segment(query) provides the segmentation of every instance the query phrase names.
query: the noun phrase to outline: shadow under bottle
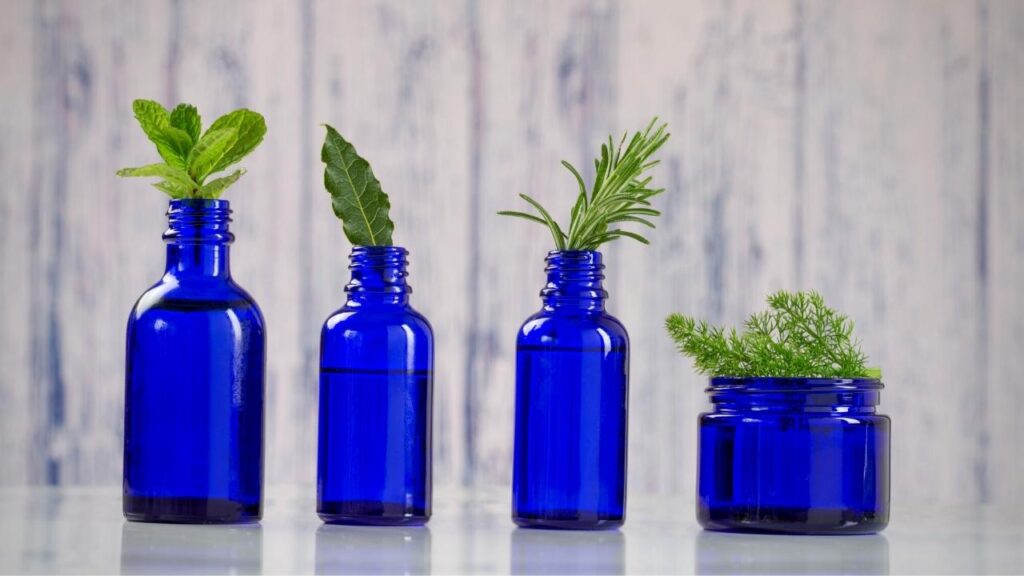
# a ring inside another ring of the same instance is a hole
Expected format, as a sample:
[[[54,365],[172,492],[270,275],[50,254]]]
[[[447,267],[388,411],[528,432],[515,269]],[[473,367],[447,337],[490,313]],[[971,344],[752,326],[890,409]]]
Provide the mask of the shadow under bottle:
[[[527,319],[521,328],[517,339],[516,406],[513,488],[513,521],[521,527],[587,529],[615,528],[624,522],[628,399],[628,335],[622,323],[604,311],[607,292],[602,288],[603,268],[601,254],[595,251],[552,251],[547,258],[547,285],[542,291],[543,308]]]

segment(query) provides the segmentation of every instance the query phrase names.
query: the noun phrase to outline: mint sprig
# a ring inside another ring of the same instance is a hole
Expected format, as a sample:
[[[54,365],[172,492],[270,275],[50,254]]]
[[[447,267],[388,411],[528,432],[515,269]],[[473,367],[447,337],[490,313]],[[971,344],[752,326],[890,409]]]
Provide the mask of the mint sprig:
[[[390,201],[373,172],[369,162],[357,154],[354,146],[346,140],[332,126],[324,125],[327,132],[320,157],[325,165],[324,184],[331,196],[334,213],[341,220],[346,237],[354,246],[392,246],[393,223],[389,217]]]
[[[116,174],[123,177],[155,177],[162,178],[153,186],[174,198],[216,199],[245,173],[245,169],[238,169],[227,175],[207,181],[209,177],[223,171],[238,162],[255,149],[262,141],[266,132],[266,125],[262,115],[247,109],[236,110],[219,118],[203,133],[200,114],[194,105],[182,103],[169,111],[156,101],[139,99],[133,102],[133,111],[144,133],[153,143],[164,162],[119,170]]]

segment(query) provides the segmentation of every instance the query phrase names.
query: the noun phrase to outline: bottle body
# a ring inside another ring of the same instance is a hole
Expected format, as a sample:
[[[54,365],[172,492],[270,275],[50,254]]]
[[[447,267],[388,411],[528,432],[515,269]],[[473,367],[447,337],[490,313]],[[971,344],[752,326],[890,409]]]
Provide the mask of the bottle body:
[[[164,237],[168,244],[168,266],[164,277],[140,297],[128,320],[127,337],[123,508],[128,520],[191,523],[225,523],[255,521],[261,518],[263,466],[265,335],[263,316],[254,300],[230,278],[227,259],[231,236],[227,229],[230,210],[225,200],[173,200],[168,213],[172,224]]]
[[[429,322],[408,304],[410,289],[405,282],[406,250],[398,247],[355,247],[351,257],[352,280],[346,288],[349,296],[345,305],[325,321],[321,336],[318,454],[318,515],[328,523],[391,525],[414,525],[428,522],[431,511],[431,444],[433,376],[433,334]]]
[[[713,378],[708,390],[715,408],[699,417],[698,520],[705,528],[715,530],[818,534],[846,533],[861,534],[882,531],[889,521],[889,469],[890,419],[874,412],[882,384],[876,380],[796,379],[772,378]]]
[[[627,454],[629,341],[626,331],[620,322],[604,311],[601,254],[591,251],[565,251],[548,254],[548,284],[543,292],[544,308],[526,320],[519,332],[517,346],[514,468],[513,475],[513,521],[523,527],[582,529],[614,528],[624,523]]]

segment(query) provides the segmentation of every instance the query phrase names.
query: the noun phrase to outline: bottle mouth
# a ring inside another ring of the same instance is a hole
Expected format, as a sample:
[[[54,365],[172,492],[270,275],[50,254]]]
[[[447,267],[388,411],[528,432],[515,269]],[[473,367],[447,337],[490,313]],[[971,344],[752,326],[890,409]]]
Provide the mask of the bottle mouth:
[[[345,289],[348,293],[408,294],[413,290],[406,284],[408,259],[408,250],[399,246],[354,246],[350,255],[350,263],[351,279]]]
[[[880,391],[885,387],[879,379],[864,378],[722,377],[712,377],[705,391],[711,402],[722,409],[753,410],[792,410],[840,412],[872,412],[880,400]]]
[[[705,391],[709,393],[724,391],[744,392],[799,393],[837,391],[859,391],[880,390],[885,387],[881,380],[872,378],[832,378],[810,377],[748,377],[714,376],[709,379],[709,385]]]
[[[555,270],[572,271],[595,270],[599,271],[604,269],[604,265],[602,261],[602,254],[594,250],[553,250],[548,252],[545,260],[547,261],[546,271],[550,272]]]
[[[547,283],[540,293],[541,297],[548,303],[574,305],[578,304],[587,309],[599,309],[603,300],[609,295],[602,287],[604,263],[600,252],[589,250],[556,250],[548,253],[546,260]]]
[[[229,201],[217,199],[187,199],[172,199],[169,203],[167,214],[169,227],[162,237],[166,242],[188,243],[231,243],[235,237],[229,230],[232,212]]]

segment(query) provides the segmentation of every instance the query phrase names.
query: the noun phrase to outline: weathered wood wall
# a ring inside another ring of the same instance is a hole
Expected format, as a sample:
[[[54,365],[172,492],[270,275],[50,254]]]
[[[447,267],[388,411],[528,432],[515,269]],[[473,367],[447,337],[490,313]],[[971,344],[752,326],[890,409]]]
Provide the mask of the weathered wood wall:
[[[438,337],[435,468],[438,482],[508,483],[511,463],[514,334],[519,323],[537,307],[548,237],[542,228],[493,214],[516,205],[520,190],[567,210],[576,187],[557,161],[587,165],[604,135],[640,127],[655,113],[669,122],[673,133],[656,178],[669,189],[652,247],[618,244],[607,249],[611,309],[630,329],[633,342],[630,456],[631,490],[692,491],[696,414],[704,408],[703,384],[662,333],[662,318],[675,310],[734,324],[761,305],[764,293],[777,288],[816,288],[855,318],[867,352],[886,372],[884,410],[894,418],[894,488],[897,501],[997,501],[1024,507],[1024,430],[1019,417],[1024,369],[1024,2],[974,1],[489,2],[5,1],[0,5],[0,455],[1,483],[113,483],[120,473],[124,322],[133,301],[162,271],[165,198],[138,181],[119,181],[113,171],[154,157],[129,112],[135,96],[196,103],[208,119],[241,105],[264,112],[271,127],[267,141],[245,164],[250,172],[229,194],[235,210],[234,274],[260,301],[269,325],[268,480],[310,482],[314,474],[317,335],[321,321],[342,302],[348,248],[320,184],[321,121],[339,125],[371,160],[393,199],[397,241],[411,248],[415,304],[432,319]]]

